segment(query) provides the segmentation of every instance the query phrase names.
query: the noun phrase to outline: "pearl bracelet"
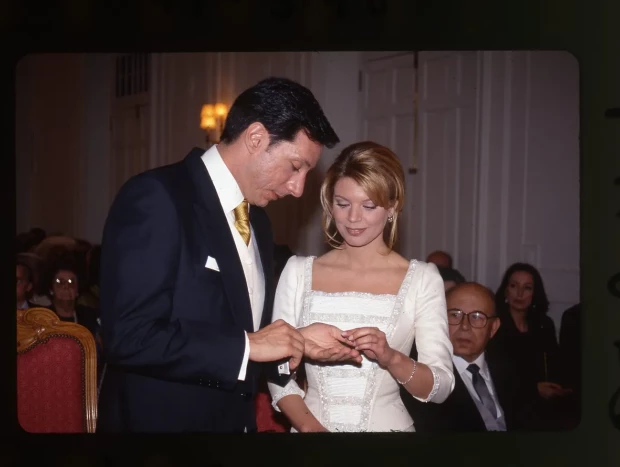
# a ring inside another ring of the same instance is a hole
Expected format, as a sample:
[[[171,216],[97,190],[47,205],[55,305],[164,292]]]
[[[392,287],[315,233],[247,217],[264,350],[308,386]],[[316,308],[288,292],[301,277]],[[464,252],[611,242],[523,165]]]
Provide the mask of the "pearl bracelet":
[[[417,363],[412,357],[411,359],[414,365],[413,368],[413,370],[411,374],[408,379],[404,382],[401,381],[396,378],[396,381],[403,386],[404,386],[410,382],[414,375],[416,371],[417,367]]]

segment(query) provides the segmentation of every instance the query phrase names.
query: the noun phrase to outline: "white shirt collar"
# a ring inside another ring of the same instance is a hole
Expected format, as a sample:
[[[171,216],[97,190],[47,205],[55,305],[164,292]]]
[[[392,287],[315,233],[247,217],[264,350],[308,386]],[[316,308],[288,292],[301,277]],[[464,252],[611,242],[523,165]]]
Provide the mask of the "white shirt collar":
[[[471,373],[466,369],[471,363],[476,364],[480,369],[480,373],[486,381],[490,381],[490,377],[487,362],[486,364],[485,354],[484,352],[472,362],[468,362],[460,356],[453,355],[452,358],[454,364],[458,372],[462,377],[464,373],[468,373],[471,377]]]
[[[212,145],[201,157],[204,164],[214,185],[223,210],[226,213],[231,212],[243,201],[244,197],[237,182],[223,160],[217,148],[217,145]]]

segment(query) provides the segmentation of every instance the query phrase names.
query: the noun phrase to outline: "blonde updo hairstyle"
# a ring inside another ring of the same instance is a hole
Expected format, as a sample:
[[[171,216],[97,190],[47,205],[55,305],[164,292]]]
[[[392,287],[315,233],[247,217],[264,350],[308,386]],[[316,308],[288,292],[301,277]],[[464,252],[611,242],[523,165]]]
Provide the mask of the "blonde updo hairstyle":
[[[388,148],[370,141],[366,141],[353,144],[343,149],[327,172],[320,191],[320,199],[323,210],[323,230],[328,244],[335,248],[341,248],[344,241],[336,228],[333,216],[334,187],[340,179],[348,177],[355,181],[364,191],[375,205],[388,209],[394,207],[394,212],[392,222],[387,222],[384,231],[384,241],[391,250],[396,240],[398,217],[404,205],[405,189],[404,172],[398,157]]]

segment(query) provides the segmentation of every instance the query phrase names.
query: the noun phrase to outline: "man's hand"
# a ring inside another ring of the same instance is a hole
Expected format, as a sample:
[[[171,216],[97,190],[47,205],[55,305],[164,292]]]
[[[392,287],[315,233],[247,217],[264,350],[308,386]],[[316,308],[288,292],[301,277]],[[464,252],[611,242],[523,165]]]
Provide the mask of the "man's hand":
[[[301,333],[284,321],[280,319],[254,333],[248,333],[248,338],[250,342],[250,351],[249,360],[257,362],[271,362],[276,361],[290,357],[289,367],[292,372],[298,367],[303,357],[304,351],[304,339]]]
[[[361,364],[362,358],[359,352],[352,348],[354,344],[349,341],[341,335],[342,331],[334,326],[322,323],[314,323],[306,327],[298,329],[305,340],[305,346],[304,355],[311,360],[322,362],[331,362],[352,361]]]

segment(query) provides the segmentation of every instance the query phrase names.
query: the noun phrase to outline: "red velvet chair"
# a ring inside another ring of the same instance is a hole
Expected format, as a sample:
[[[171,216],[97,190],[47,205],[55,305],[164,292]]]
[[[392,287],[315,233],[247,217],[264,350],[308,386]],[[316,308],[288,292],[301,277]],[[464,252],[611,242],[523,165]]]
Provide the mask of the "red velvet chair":
[[[17,313],[17,413],[19,423],[24,430],[31,433],[95,433],[97,416],[96,347],[91,332],[79,324],[60,321],[55,313],[46,308],[31,308]]]
[[[272,399],[265,379],[261,378],[255,399],[255,403],[257,430],[259,432],[289,432],[291,427],[291,426],[287,418],[280,412],[276,412],[272,405]]]

